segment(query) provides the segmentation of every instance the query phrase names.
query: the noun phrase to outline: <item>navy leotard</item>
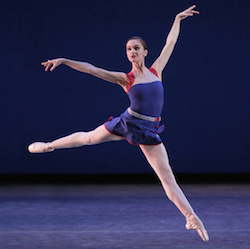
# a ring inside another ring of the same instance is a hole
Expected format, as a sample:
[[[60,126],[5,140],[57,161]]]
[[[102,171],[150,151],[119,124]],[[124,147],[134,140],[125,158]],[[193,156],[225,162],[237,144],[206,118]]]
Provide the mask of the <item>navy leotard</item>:
[[[163,126],[159,127],[160,123],[158,120],[154,122],[140,119],[133,116],[126,110],[126,111],[119,116],[120,117],[113,118],[105,123],[106,129],[113,134],[126,138],[130,143],[135,145],[142,144],[150,145],[157,144],[161,143],[162,141],[158,134],[163,130]],[[133,86],[134,76],[131,71],[127,76],[130,82],[130,86],[127,92],[128,96],[130,100],[130,108],[134,111],[143,115],[154,117],[160,117],[162,110],[164,102],[164,90],[162,84],[160,80],[147,83],[140,83]],[[158,77],[156,71],[152,68],[148,69]]]

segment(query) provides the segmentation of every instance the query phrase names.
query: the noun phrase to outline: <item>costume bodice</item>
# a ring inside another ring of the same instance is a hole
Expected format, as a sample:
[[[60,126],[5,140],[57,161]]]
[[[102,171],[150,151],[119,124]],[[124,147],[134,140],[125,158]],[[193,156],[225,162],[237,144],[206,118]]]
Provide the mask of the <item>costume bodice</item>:
[[[144,83],[140,83],[133,85],[133,74],[131,77],[131,72],[128,77],[130,81],[130,83],[132,78],[132,83],[127,93],[130,100],[130,108],[134,111],[144,115],[155,117],[160,117],[163,108],[164,100],[164,91],[162,83],[160,80],[151,82]],[[153,68],[148,69],[158,77],[157,73],[156,72]]]

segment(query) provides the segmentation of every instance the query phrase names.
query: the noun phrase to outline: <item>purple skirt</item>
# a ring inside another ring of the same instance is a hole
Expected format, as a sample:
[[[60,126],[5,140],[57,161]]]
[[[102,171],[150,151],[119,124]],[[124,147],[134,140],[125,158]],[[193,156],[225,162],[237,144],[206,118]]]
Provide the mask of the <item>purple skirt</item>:
[[[147,145],[153,145],[160,144],[162,141],[159,135],[158,134],[162,132],[164,129],[164,125],[160,126],[160,122],[153,122],[136,118],[129,114],[127,110],[118,117],[113,118],[105,123],[105,127],[110,133],[123,137],[128,140],[131,144],[136,145],[142,144]]]

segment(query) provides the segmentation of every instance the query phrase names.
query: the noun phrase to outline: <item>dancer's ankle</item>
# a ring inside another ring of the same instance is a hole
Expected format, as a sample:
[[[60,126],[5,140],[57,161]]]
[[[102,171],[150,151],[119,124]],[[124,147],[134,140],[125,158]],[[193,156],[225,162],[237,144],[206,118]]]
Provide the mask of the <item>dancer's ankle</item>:
[[[188,219],[189,218],[192,216],[197,216],[194,211],[193,212],[187,213],[185,217]]]
[[[46,150],[47,152],[51,152],[55,150],[52,145],[52,142],[47,142],[46,145]]]

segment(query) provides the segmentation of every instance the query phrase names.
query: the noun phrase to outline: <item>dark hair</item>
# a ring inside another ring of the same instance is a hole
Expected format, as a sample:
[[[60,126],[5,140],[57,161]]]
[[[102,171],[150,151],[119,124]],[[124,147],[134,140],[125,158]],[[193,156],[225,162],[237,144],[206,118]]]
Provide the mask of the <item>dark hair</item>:
[[[139,40],[143,46],[144,47],[144,51],[145,50],[149,49],[147,48],[147,44],[145,40],[138,36],[133,36],[127,40],[126,44],[131,40]]]

